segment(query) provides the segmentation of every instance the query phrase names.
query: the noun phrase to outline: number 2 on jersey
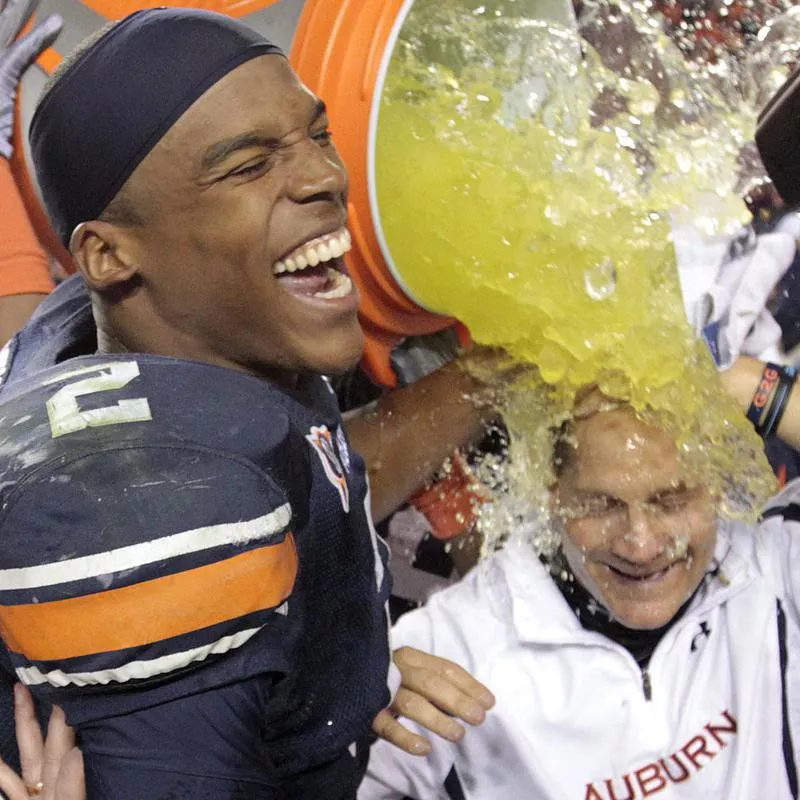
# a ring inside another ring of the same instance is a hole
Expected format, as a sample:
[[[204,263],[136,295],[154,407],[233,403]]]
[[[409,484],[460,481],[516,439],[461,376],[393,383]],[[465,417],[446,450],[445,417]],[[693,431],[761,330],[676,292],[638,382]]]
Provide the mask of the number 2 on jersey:
[[[75,370],[47,381],[48,384],[90,373],[100,373],[63,386],[47,401],[46,406],[51,429],[51,436],[55,438],[91,427],[148,421],[153,418],[147,398],[122,399],[113,405],[83,410],[79,407],[78,398],[91,394],[121,389],[140,374],[138,362],[132,361],[116,361]]]

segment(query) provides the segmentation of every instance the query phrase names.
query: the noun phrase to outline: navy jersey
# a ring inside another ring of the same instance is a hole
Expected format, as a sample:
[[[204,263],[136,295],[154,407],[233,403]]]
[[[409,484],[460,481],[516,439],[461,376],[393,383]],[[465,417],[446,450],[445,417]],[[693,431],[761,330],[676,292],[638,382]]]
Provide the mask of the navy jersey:
[[[348,447],[333,394],[324,378],[310,377],[293,393],[243,373],[199,363],[148,355],[89,355],[95,336],[85,290],[77,277],[60,286],[6,351],[5,379],[0,392],[0,631],[15,673],[38,696],[59,703],[78,730],[86,760],[89,798],[146,796],[126,788],[139,768],[151,776],[147,796],[156,797],[152,775],[164,774],[164,797],[349,797],[361,776],[361,744],[377,711],[389,702],[386,684],[389,660],[385,607],[389,589],[384,547],[372,527],[364,462]]]

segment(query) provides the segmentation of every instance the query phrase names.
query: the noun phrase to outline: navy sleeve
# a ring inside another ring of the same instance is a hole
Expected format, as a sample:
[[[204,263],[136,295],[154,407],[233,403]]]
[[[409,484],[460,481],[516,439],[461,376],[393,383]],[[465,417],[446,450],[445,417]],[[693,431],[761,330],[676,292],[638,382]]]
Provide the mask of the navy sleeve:
[[[15,673],[35,694],[62,705],[72,725],[131,712],[208,688],[266,673],[288,671],[284,643],[291,640],[290,622],[279,610],[294,588],[298,567],[291,508],[274,481],[247,460],[185,443],[131,444],[58,460],[8,494],[0,521],[0,627]]]
[[[82,726],[79,743],[83,752],[88,796],[92,800],[190,799],[195,800],[278,800],[283,797],[275,771],[267,756],[262,733],[271,684],[269,675],[213,689],[132,713]]]

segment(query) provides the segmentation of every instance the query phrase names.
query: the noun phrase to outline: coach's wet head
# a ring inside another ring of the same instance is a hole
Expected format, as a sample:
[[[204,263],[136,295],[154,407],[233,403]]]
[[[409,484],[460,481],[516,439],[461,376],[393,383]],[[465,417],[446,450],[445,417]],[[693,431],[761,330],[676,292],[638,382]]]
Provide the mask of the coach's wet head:
[[[715,509],[709,492],[697,482],[680,462],[674,437],[664,430],[643,421],[627,406],[598,412],[576,421],[570,432],[553,495],[553,509],[561,525],[564,552],[574,576],[622,623],[630,628],[651,629],[667,624],[699,585],[712,558],[716,539]]]

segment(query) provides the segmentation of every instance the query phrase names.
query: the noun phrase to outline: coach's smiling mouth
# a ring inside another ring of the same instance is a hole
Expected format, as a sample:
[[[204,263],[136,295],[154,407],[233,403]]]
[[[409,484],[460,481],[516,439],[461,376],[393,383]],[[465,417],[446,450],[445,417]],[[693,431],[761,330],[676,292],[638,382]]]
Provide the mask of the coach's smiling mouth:
[[[654,569],[638,570],[633,568],[629,569],[623,569],[607,564],[604,566],[619,580],[633,584],[646,584],[655,583],[666,577],[672,570],[672,569],[685,561],[684,559],[680,559]]]

